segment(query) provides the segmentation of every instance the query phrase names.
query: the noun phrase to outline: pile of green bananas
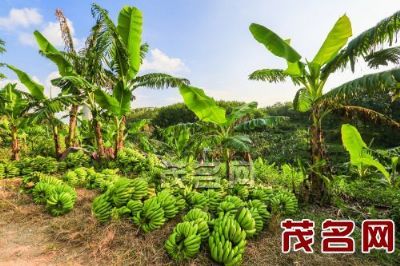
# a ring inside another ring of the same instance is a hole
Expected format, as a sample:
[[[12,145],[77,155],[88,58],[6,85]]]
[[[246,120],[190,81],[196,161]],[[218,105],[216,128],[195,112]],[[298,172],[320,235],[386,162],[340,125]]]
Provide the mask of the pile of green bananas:
[[[197,255],[200,249],[201,243],[201,237],[198,233],[198,225],[193,222],[186,221],[178,224],[177,225],[165,243],[165,248],[168,254],[176,261],[180,261],[192,258]]]
[[[242,207],[237,213],[235,217],[241,228],[246,232],[246,236],[249,237],[251,237],[255,235],[257,230],[256,229],[256,222],[252,215],[251,211],[247,208],[246,207]]]
[[[264,221],[267,221],[270,217],[271,216],[267,209],[266,203],[265,205],[261,200],[255,199],[253,200],[249,200],[247,203],[247,205],[250,209],[253,208],[257,209],[258,213]]]
[[[218,205],[217,212],[219,216],[224,216],[230,214],[235,214],[237,211],[237,209],[234,203],[232,202],[227,201],[223,201]]]
[[[127,148],[125,148],[118,152],[118,154],[116,160],[116,165],[122,172],[126,174],[129,173],[140,173],[143,169],[142,165],[145,164],[146,159],[144,155],[140,152],[138,150]]]
[[[45,204],[49,195],[50,195],[52,188],[53,190],[54,185],[46,182],[38,182],[32,190],[32,194],[33,200],[36,204]]]
[[[196,224],[198,228],[198,233],[203,241],[205,241],[209,236],[209,232],[210,234],[208,223],[210,220],[210,214],[200,209],[195,208],[191,210],[183,217],[183,221],[190,222],[192,222]]]
[[[223,198],[222,194],[219,192],[212,190],[206,190],[201,193],[207,198],[208,202],[208,211],[215,214],[217,211],[219,205]]]
[[[147,196],[148,192],[148,182],[142,178],[137,178],[132,180],[132,185],[134,189],[132,195],[132,199],[137,200],[141,200]]]
[[[6,162],[4,163],[0,163],[0,179],[16,177],[20,175],[20,170],[15,162]]]
[[[249,191],[247,187],[243,185],[237,184],[232,188],[232,191],[235,196],[236,195],[243,200],[246,200],[249,196]]]
[[[122,178],[117,174],[118,170],[119,169],[105,169],[101,172],[96,174],[93,181],[91,181],[92,185],[90,186],[93,188],[98,188],[102,191],[104,192],[108,190],[108,189],[117,179]]]
[[[233,203],[237,209],[238,209],[245,206],[246,205],[244,201],[238,197],[237,196],[229,195],[224,198],[224,201]]]
[[[46,204],[46,208],[50,214],[54,216],[58,216],[66,213],[73,209],[77,196],[75,190],[71,187],[65,184],[61,181],[51,176],[41,176],[39,181],[32,190],[32,194],[34,202],[40,204]]]
[[[164,215],[166,219],[170,219],[176,216],[176,214],[180,211],[177,205],[176,204],[177,200],[168,190],[164,190],[159,193],[158,193],[156,197],[158,202],[163,210],[164,210]]]
[[[75,201],[75,197],[71,194],[72,193],[64,192],[57,193],[55,189],[53,192],[51,192],[47,200],[46,205],[46,209],[54,216],[58,216],[64,214],[68,212],[73,208]]]
[[[253,207],[249,209],[253,218],[255,221],[255,225],[256,231],[255,235],[257,235],[263,230],[264,226],[264,220],[261,216],[258,211],[258,209]]]
[[[192,208],[207,209],[208,205],[208,201],[205,195],[196,191],[193,191],[189,193],[187,197],[187,201],[190,207]]]
[[[215,220],[214,229],[209,238],[209,246],[212,259],[217,262],[226,265],[237,265],[241,263],[243,254],[244,254],[246,243],[246,232],[242,229],[237,221],[230,215],[226,215]]]
[[[127,203],[126,207],[130,210],[132,215],[135,216],[138,212],[142,210],[143,206],[143,203],[139,200],[131,200]]]
[[[131,179],[125,178],[119,178],[110,186],[106,192],[111,200],[111,201],[115,207],[121,207],[125,205],[132,197],[134,190],[133,184]]]
[[[74,152],[70,152],[64,160],[65,166],[67,169],[71,169],[79,167],[88,167],[90,163],[90,157],[87,155],[81,150]]]
[[[92,206],[92,212],[98,221],[102,223],[107,222],[110,218],[113,207],[109,197],[107,194],[102,194],[94,199]]]
[[[298,201],[296,197],[293,193],[285,191],[280,191],[275,194],[271,200],[271,209],[273,214],[278,214],[287,215],[294,214],[298,209]]]
[[[164,215],[164,211],[158,201],[157,197],[153,197],[144,201],[142,210],[138,211],[134,217],[133,215],[133,222],[138,226],[146,233],[157,229],[161,227],[165,223],[166,219]]]
[[[273,196],[273,192],[272,189],[268,188],[254,188],[250,193],[250,198],[253,199],[260,200],[260,201],[265,203],[269,201],[272,197]]]

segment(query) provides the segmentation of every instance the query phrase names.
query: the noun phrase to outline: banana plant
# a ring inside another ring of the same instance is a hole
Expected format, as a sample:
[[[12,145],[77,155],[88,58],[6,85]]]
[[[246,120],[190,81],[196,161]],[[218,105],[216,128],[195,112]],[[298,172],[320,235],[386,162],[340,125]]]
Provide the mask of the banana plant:
[[[350,163],[357,167],[359,175],[362,177],[365,173],[368,167],[373,167],[383,174],[389,184],[391,183],[390,176],[389,172],[385,168],[381,163],[372,156],[370,148],[367,145],[363,140],[360,134],[357,129],[353,126],[349,124],[343,124],[341,128],[341,132],[343,145],[350,155]]]
[[[119,13],[117,25],[111,20],[107,11],[94,3],[92,10],[98,21],[102,26],[101,31],[103,37],[111,43],[107,53],[109,56],[106,61],[110,75],[112,76],[112,83],[110,87],[112,93],[110,94],[103,90],[97,90],[95,96],[98,104],[109,112],[114,115],[117,129],[115,144],[115,156],[117,156],[118,151],[122,149],[124,145],[126,125],[126,115],[130,110],[130,105],[133,98],[133,91],[140,87],[160,88],[169,87],[175,87],[181,84],[188,84],[187,80],[160,73],[152,73],[139,76],[140,67],[145,53],[147,49],[143,49],[142,40],[142,31],[143,17],[141,11],[135,7],[125,6]]]
[[[53,80],[53,85],[60,87],[64,95],[72,95],[78,100],[75,104],[71,105],[69,117],[69,130],[67,140],[67,147],[71,147],[76,145],[78,113],[80,105],[87,107],[90,111],[92,119],[91,125],[94,132],[99,157],[103,158],[105,155],[104,143],[101,128],[101,119],[100,117],[101,111],[95,100],[94,91],[99,87],[104,86],[110,82],[107,74],[103,66],[103,62],[108,44],[108,42],[101,41],[99,37],[100,33],[100,24],[96,23],[93,27],[90,36],[87,38],[86,45],[81,51],[67,53],[57,50],[39,31],[35,31],[34,35],[38,44],[41,54],[56,64],[59,73],[61,77]]]
[[[252,119],[247,118],[257,109],[257,103],[253,102],[234,108],[228,115],[225,109],[217,105],[214,99],[206,95],[203,90],[192,86],[182,85],[180,88],[180,94],[182,95],[184,102],[190,110],[194,112],[201,121],[209,123],[210,127],[205,137],[213,139],[215,144],[222,148],[224,160],[226,164],[226,176],[228,180],[232,177],[231,168],[231,161],[235,152],[242,152],[249,153],[251,148],[252,141],[246,133],[253,130],[273,126],[288,118],[280,116],[272,116],[264,118]]]
[[[4,86],[0,91],[0,98],[3,100],[0,100],[0,116],[6,119],[7,130],[9,133],[11,138],[11,142],[12,160],[20,161],[20,148],[18,136],[18,130],[24,125],[25,121],[25,115],[29,109],[29,103],[22,92],[16,89],[16,84],[9,83]]]
[[[337,87],[324,94],[325,85],[330,75],[339,69],[345,67],[350,64],[354,70],[354,64],[358,57],[365,56],[378,46],[392,41],[394,36],[400,28],[400,17],[399,12],[386,19],[348,43],[349,38],[353,35],[350,19],[345,15],[339,18],[327,36],[320,49],[312,60],[302,59],[301,55],[291,46],[289,40],[285,40],[269,29],[261,25],[254,23],[250,25],[250,31],[255,39],[274,55],[283,59],[286,65],[286,69],[266,69],[258,70],[249,75],[249,79],[273,82],[281,82],[290,79],[294,85],[300,87],[296,94],[293,102],[295,109],[301,112],[310,112],[310,126],[312,165],[321,165],[313,168],[305,185],[305,198],[312,202],[321,202],[329,199],[329,194],[323,177],[325,170],[322,163],[325,158],[325,151],[321,126],[323,118],[334,109],[343,108],[349,112],[360,112],[374,119],[389,122],[396,126],[400,125],[372,110],[346,105],[347,100],[366,93],[381,92],[387,92],[398,88],[398,83],[400,79],[400,70],[398,69],[368,75]]]
[[[26,116],[29,123],[46,122],[51,126],[53,134],[53,138],[56,157],[60,158],[62,154],[62,148],[60,140],[59,128],[62,126],[62,122],[56,118],[55,114],[64,110],[68,106],[74,103],[74,98],[70,96],[60,96],[53,98],[48,98],[44,93],[44,86],[33,80],[28,74],[17,68],[11,65],[6,66],[16,74],[20,81],[28,90],[30,94],[25,94],[28,101],[29,112]]]

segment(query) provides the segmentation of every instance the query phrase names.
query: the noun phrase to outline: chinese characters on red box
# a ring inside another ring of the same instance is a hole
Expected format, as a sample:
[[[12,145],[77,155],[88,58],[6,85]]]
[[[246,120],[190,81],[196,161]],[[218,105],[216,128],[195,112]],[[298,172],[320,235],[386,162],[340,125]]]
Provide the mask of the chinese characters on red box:
[[[321,238],[321,253],[354,253],[356,249],[354,240],[352,236],[355,226],[354,222],[350,220],[332,220],[328,219],[322,223]],[[361,231],[361,253],[368,253],[372,250],[383,250],[387,253],[393,253],[395,249],[395,226],[393,220],[366,220],[362,222]],[[314,229],[315,223],[307,218],[300,221],[295,221],[291,219],[287,219],[281,222],[282,234],[282,252],[285,253],[301,251],[307,253],[314,253],[313,247],[315,233]]]

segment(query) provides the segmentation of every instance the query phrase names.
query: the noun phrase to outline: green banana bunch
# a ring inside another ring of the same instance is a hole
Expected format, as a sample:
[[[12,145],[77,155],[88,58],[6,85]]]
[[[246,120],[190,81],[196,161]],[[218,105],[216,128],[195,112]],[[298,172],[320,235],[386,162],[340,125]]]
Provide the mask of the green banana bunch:
[[[176,216],[176,215],[179,211],[178,207],[176,205],[176,199],[168,190],[164,190],[159,193],[158,193],[156,197],[158,202],[163,210],[164,210],[164,214],[165,218],[170,219]]]
[[[225,201],[233,203],[237,209],[238,209],[245,206],[245,202],[238,197],[236,196],[229,195],[225,197],[224,200]]]
[[[207,198],[208,202],[208,210],[212,213],[216,213],[219,205],[223,198],[221,193],[213,190],[206,190],[201,193]]]
[[[219,263],[226,265],[238,265],[242,261],[242,257],[244,253],[246,244],[246,232],[242,230],[239,224],[232,216],[227,215],[216,219],[213,232],[209,238],[209,246],[212,259]]]
[[[119,178],[109,187],[106,193],[107,194],[108,194],[114,206],[119,207],[126,205],[126,204],[131,198],[134,191],[133,181],[127,178]]]
[[[4,163],[4,174],[5,178],[9,178],[16,177],[20,175],[20,170],[14,162]]]
[[[54,186],[55,185],[44,182],[38,182],[33,189],[32,192],[33,199],[35,203],[40,204],[45,204],[49,195],[52,191],[54,188]]]
[[[294,194],[290,192],[282,191],[278,192],[278,194],[277,192],[271,200],[271,205],[272,213],[277,214],[275,213],[279,213],[285,215],[289,215],[295,213],[298,209],[298,201]]]
[[[87,155],[81,150],[80,150],[76,152],[72,152],[68,154],[64,161],[67,169],[72,169],[78,167],[84,166],[88,166],[90,161],[90,157]]]
[[[141,211],[143,207],[143,203],[139,200],[131,200],[127,203],[126,207],[130,209],[132,215],[135,216],[137,212]]]
[[[261,188],[254,188],[250,193],[250,198],[254,200],[256,199],[262,201],[262,202],[266,202],[270,196],[271,195],[267,194],[266,190],[265,190]]]
[[[0,163],[0,180],[5,178],[5,167],[3,163]]]
[[[247,187],[243,185],[237,184],[233,187],[233,194],[237,195],[240,199],[245,200],[247,199],[249,195],[249,191]]]
[[[67,192],[58,193],[53,191],[48,197],[46,204],[46,209],[54,216],[58,216],[64,214],[68,212],[73,208],[75,201],[74,196]]]
[[[271,215],[270,214],[267,209],[267,206],[260,200],[256,199],[254,200],[250,200],[247,202],[247,206],[250,208],[254,208],[257,209],[258,213],[264,221],[265,221],[270,218]]]
[[[100,177],[100,179],[103,175],[100,173],[95,172],[95,170],[91,168],[89,168],[87,173],[88,173],[87,177],[87,181],[85,187],[88,189],[93,189],[98,188],[97,179],[98,178]]]
[[[36,172],[34,173],[37,173],[38,182],[46,183],[57,186],[59,185],[63,185],[63,182],[59,179],[53,176],[51,176],[43,174]]]
[[[74,170],[74,171],[77,176],[78,182],[77,186],[78,185],[82,187],[85,187],[87,182],[87,177],[88,173],[87,172],[87,168],[83,167],[79,167]]]
[[[78,181],[78,176],[74,171],[70,170],[64,174],[63,177],[63,181],[67,183],[72,186],[76,187],[78,185],[79,179]]]
[[[242,229],[246,232],[247,237],[252,237],[256,232],[256,222],[251,213],[249,209],[245,207],[242,207],[238,212],[235,217],[237,221],[240,225]]]
[[[134,189],[133,193],[132,194],[132,199],[135,200],[142,200],[148,193],[148,185],[147,181],[141,178],[137,178],[133,180],[132,181],[132,185]]]
[[[201,243],[201,237],[198,233],[198,225],[193,222],[184,222],[177,224],[172,233],[166,241],[164,246],[167,252],[173,259],[177,261],[181,261],[186,259],[193,258],[199,252]]]
[[[190,194],[189,192],[188,198],[187,196],[189,206],[190,206],[193,208],[206,209],[208,206],[208,201],[206,197],[202,194],[198,192],[194,191],[193,190]]]
[[[166,220],[164,214],[164,210],[158,202],[157,197],[152,198],[148,199],[144,202],[143,207],[141,211],[137,212],[135,216],[133,216],[133,222],[138,226],[146,233],[154,230],[160,228],[164,224]]]
[[[67,169],[67,164],[63,161],[59,162],[58,161],[57,170],[59,172],[65,172]]]
[[[116,208],[116,207],[112,209],[111,214],[112,221],[113,220],[119,220],[124,217],[129,217],[130,213],[131,215],[131,210],[126,206],[122,206],[124,207]]]
[[[92,206],[92,212],[98,221],[103,223],[109,220],[111,216],[113,207],[108,196],[109,195],[103,194],[94,199]]]
[[[237,209],[234,203],[233,202],[223,201],[218,205],[217,212],[219,216],[224,216],[230,214],[235,214],[237,211]]]
[[[195,209],[191,209],[183,218],[183,221],[192,222],[194,222],[198,227],[198,233],[201,237],[202,241],[204,241],[208,238],[210,233],[208,223],[210,220],[210,214],[200,209],[194,208]]]
[[[253,207],[251,207],[250,210],[252,216],[255,221],[255,225],[256,231],[255,235],[259,234],[263,229],[264,225],[264,220],[259,213],[257,208]]]
[[[180,211],[184,210],[187,204],[185,199],[179,194],[175,196],[176,198],[176,205],[179,211]]]
[[[74,202],[75,202],[77,198],[77,194],[75,190],[75,189],[70,186],[63,183],[55,185],[54,186],[53,191],[58,194],[65,193],[69,193],[72,198]]]
[[[189,221],[203,220],[207,222],[210,221],[210,217],[209,213],[206,212],[202,210],[197,208],[193,208],[184,216],[182,220],[191,222]]]

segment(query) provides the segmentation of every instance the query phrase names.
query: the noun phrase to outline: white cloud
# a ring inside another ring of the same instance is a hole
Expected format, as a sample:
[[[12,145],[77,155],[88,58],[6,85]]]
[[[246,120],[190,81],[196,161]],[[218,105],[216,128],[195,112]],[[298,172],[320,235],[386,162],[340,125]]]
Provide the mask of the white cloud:
[[[57,96],[61,91],[60,88],[57,87],[52,85],[51,80],[60,77],[58,70],[53,72],[51,72],[46,78],[45,83],[44,81],[45,89],[45,93],[48,97],[53,98]]]
[[[47,22],[47,23],[41,31],[42,34],[55,46],[59,48],[64,48],[65,44],[63,40],[61,31],[60,26],[58,22]],[[27,33],[20,33],[19,36],[19,41],[23,44],[33,46],[37,45],[36,44],[33,34]],[[72,21],[68,20],[67,18],[67,23],[69,27],[73,40],[75,47],[79,49],[83,42],[74,36],[75,34],[75,30]]]
[[[8,16],[4,17],[0,17],[0,28],[10,30],[14,29],[18,27],[28,28],[28,27],[41,24],[42,22],[43,17],[42,16],[36,8],[26,8],[18,9],[12,8],[9,13]]]
[[[150,52],[150,59],[144,59],[141,69],[144,72],[150,72],[150,71],[167,73],[172,74],[184,73],[189,71],[181,59],[175,58],[170,57],[158,49],[152,49]]]

